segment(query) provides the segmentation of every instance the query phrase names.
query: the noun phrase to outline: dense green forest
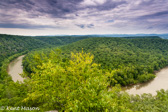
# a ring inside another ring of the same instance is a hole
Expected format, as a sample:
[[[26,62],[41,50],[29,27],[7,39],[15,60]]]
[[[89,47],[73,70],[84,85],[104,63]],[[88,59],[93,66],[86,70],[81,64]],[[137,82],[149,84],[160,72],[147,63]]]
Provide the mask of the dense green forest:
[[[42,47],[47,45],[47,44],[38,40],[34,39],[30,37],[16,36],[10,35],[0,34],[0,62],[3,62],[2,61],[9,56],[13,55],[17,53],[20,53],[27,50],[28,51],[33,49]],[[0,63],[0,65],[1,67],[1,63]]]
[[[151,79],[155,77],[153,74],[154,70],[158,70],[162,68],[168,64],[168,40],[163,39],[155,37],[151,38],[93,38],[82,40],[72,44],[70,44],[61,48],[65,54],[70,54],[71,51],[76,52],[82,51],[82,47],[85,52],[89,52],[93,54],[94,56],[94,62],[101,64],[101,68],[107,70],[112,71],[117,82],[115,83],[118,83],[122,85],[134,84],[138,82],[144,82]]]
[[[57,36],[51,37],[44,36],[40,37],[35,37],[35,39],[37,39],[41,41],[45,42],[52,45],[57,46],[64,45],[78,41],[83,39],[90,38],[89,36],[80,36],[76,37],[68,36]]]
[[[65,58],[59,49],[53,50],[48,51],[44,50],[36,52],[36,51],[31,53],[25,57],[24,63],[26,64],[30,58],[32,73],[28,76],[32,78],[25,83],[30,88],[27,95],[22,100],[22,105],[31,106],[37,106],[42,109],[51,110],[83,112],[97,111],[110,112],[140,112],[144,111],[144,112],[148,111],[153,112],[165,112],[165,110],[168,110],[168,91],[160,90],[155,97],[150,94],[143,94],[142,96],[136,95],[138,96],[132,96],[124,92],[121,92],[120,85],[110,86],[111,82],[115,82],[114,76],[113,72],[106,70],[102,69],[100,64],[93,63],[94,57],[92,54],[82,51],[78,53],[71,53],[70,58]],[[31,63],[32,61],[35,63]]]
[[[40,49],[48,47],[50,47],[52,46],[48,44],[41,41],[35,39],[31,37],[23,36],[10,35],[0,34],[0,107],[3,106],[10,106],[11,102],[12,104],[17,103],[17,100],[21,101],[18,99],[22,98],[22,94],[24,94],[22,90],[23,88],[24,90],[27,89],[23,87],[26,86],[18,83],[14,83],[11,78],[10,75],[8,75],[7,71],[8,65],[10,62],[11,61],[19,56],[27,53],[31,51],[32,50],[36,49]],[[1,108],[0,110],[1,112]]]
[[[162,68],[168,64],[168,40],[162,39],[158,37],[140,38],[103,38],[97,37],[99,38],[92,38],[81,40],[77,42],[70,44],[61,47],[62,51],[62,56],[69,59],[71,51],[72,52],[81,52],[82,48],[85,52],[90,53],[94,55],[94,62],[102,65],[99,67],[105,71],[108,71],[113,72],[114,78],[116,80],[115,82],[111,82],[111,85],[120,84],[124,86],[130,84],[134,84],[140,82],[145,82],[154,78],[155,77],[154,72],[156,70],[160,70],[158,69]],[[27,72],[32,73],[34,68],[34,65],[38,65],[38,63],[34,60],[32,59],[33,55],[32,54],[27,56],[25,61],[24,62],[24,67]],[[44,54],[48,54],[46,50]]]
[[[3,61],[9,57],[13,55],[21,53],[25,53],[34,49],[49,47],[50,45],[46,43],[42,42],[31,37],[18,36],[10,35],[0,34],[0,72],[1,70],[1,68]],[[1,72],[0,73],[0,78],[3,74],[1,76]]]
[[[21,50],[15,53],[8,55],[4,62],[3,60],[1,74],[7,74],[6,69],[10,61],[25,51],[29,51],[33,50],[35,51],[30,52],[24,57],[23,64],[25,73],[21,75],[27,77],[23,84],[18,82],[14,83],[10,77],[6,77],[1,80],[0,87],[0,106],[8,106],[15,107],[19,106],[30,107],[39,107],[40,111],[53,110],[71,112],[98,112],[96,111],[105,112],[164,112],[168,111],[168,91],[162,90],[158,91],[156,96],[152,96],[151,94],[146,94],[133,96],[121,91],[120,85],[123,86],[140,82],[144,82],[155,77],[154,71],[165,67],[168,63],[168,40],[162,39],[158,37],[132,38],[94,38],[96,37],[89,38],[69,37],[71,38],[51,37],[50,38],[44,37],[16,37],[17,41],[16,44],[19,46],[18,42],[22,42],[19,38],[24,40],[26,46]],[[4,35],[7,43],[7,39],[11,40],[10,36]],[[55,48],[55,46],[65,45],[58,48]],[[15,45],[15,41],[11,41],[11,44]],[[38,48],[43,48],[42,50],[36,50]],[[16,36],[11,36],[12,40]],[[7,54],[12,51],[8,50]],[[1,51],[5,53],[5,50]],[[29,43],[29,38],[31,42]]]

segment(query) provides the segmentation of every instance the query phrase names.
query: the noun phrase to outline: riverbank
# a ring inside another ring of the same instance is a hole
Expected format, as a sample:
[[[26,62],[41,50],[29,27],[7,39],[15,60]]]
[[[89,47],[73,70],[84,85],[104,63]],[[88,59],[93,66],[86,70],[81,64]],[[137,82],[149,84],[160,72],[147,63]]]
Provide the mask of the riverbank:
[[[26,55],[21,55],[23,56],[19,56],[19,57],[15,59],[11,62],[10,63],[8,66],[8,70],[7,71],[10,76],[11,76],[13,81],[15,82],[19,81],[23,82],[24,78],[19,75],[19,74],[23,73],[22,61],[24,56]]]
[[[11,78],[8,73],[7,70],[8,72],[8,67],[11,62],[12,61],[22,55],[26,54],[27,52],[26,50],[25,52],[19,53],[11,56],[5,59],[2,63],[1,69],[0,72],[1,75],[0,78],[3,80],[7,78]]]
[[[168,80],[167,82],[168,78],[168,67],[166,67],[156,72],[154,73],[156,73],[156,77],[152,80],[144,83],[137,84],[132,86],[128,86],[124,88],[126,92],[128,92],[130,94],[136,95],[136,94],[140,95],[144,93],[149,93],[153,95],[156,95],[158,90],[163,89],[167,90],[168,88]]]
[[[141,94],[145,93],[149,93],[153,95],[156,95],[158,90],[163,89],[167,90],[168,88],[168,67],[166,67],[162,69],[156,72],[155,71],[156,77],[154,79],[144,83],[141,83],[131,86],[124,87],[124,89],[122,89],[130,94],[136,95],[137,94],[141,95]],[[23,82],[24,78],[19,75],[20,74],[23,72],[22,62],[24,55],[20,56],[11,62],[10,63],[8,67],[8,74],[10,74],[12,78],[12,79],[14,82],[19,81]]]

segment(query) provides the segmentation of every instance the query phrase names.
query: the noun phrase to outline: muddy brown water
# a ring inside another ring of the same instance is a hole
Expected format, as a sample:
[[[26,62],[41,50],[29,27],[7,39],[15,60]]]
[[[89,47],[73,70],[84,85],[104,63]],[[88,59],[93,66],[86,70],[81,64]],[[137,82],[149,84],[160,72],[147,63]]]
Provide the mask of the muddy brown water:
[[[23,54],[22,56],[20,56],[11,62],[8,66],[8,74],[11,75],[12,79],[14,82],[19,81],[23,82],[24,78],[22,78],[19,74],[23,73],[22,61],[24,56]]]
[[[12,61],[8,66],[8,74],[11,75],[13,81],[15,82],[19,81],[23,82],[24,78],[22,78],[19,74],[23,73],[23,68],[22,63],[23,57],[26,55],[23,55],[19,57]],[[50,111],[45,111],[48,112],[59,112],[56,110],[52,110]]]
[[[133,86],[131,86],[124,88],[126,92],[129,92],[127,93],[135,95],[138,94],[140,95],[144,93],[149,93],[153,95],[156,95],[157,94],[156,90],[157,91],[161,89],[168,90],[168,67],[166,67],[160,70],[161,71],[156,72],[156,77],[152,80],[148,82],[140,84],[137,84]]]

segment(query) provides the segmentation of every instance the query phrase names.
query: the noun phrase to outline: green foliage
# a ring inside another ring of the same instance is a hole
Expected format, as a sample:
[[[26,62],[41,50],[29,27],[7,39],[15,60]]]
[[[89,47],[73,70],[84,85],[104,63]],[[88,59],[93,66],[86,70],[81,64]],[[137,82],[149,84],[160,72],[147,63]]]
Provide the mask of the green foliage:
[[[88,38],[90,37],[84,36],[79,37],[65,36],[57,36],[49,37],[45,36],[47,37],[43,36],[44,37],[36,37],[34,38],[44,42],[55,46],[59,46],[64,45],[78,41],[84,39]]]
[[[10,62],[11,61],[21,55],[25,54],[27,52],[23,52],[21,53],[20,53],[13,55],[6,59],[2,62],[2,67],[0,72],[1,76],[0,87],[0,106],[21,106],[22,104],[21,102],[25,96],[27,90],[26,90],[27,88],[25,84],[20,84],[19,82],[15,83],[13,82],[11,77],[10,76],[7,72],[8,65]]]
[[[36,107],[40,107],[40,111],[51,110],[82,112],[95,112],[99,111],[106,112],[164,112],[168,111],[168,92],[164,90],[158,91],[156,96],[154,96],[147,94],[133,96],[121,91],[119,86],[117,84],[125,85],[148,81],[155,77],[153,72],[167,65],[168,45],[168,41],[158,38],[138,38],[134,39],[118,38],[92,38],[76,42],[71,37],[70,40],[57,38],[59,40],[57,45],[63,45],[74,42],[75,43],[62,47],[63,51],[51,49],[46,49],[29,53],[24,59],[23,63],[26,74],[30,77],[23,83],[14,83],[7,73],[6,69],[10,61],[19,55],[19,54],[14,55],[7,59],[1,57],[0,59],[4,60],[1,67],[0,94],[0,106],[9,106],[13,107],[17,106]],[[11,38],[5,38],[5,41],[10,41],[12,46],[13,45],[12,35]],[[28,46],[17,52],[21,52],[24,50],[31,50]],[[47,42],[51,44],[56,44],[53,40],[53,43]],[[80,50],[83,48],[86,53]],[[75,52],[70,54],[71,50]],[[8,54],[9,50],[5,53]],[[24,39],[30,37],[24,37]],[[31,43],[32,47],[33,50],[34,48]],[[40,47],[40,44],[36,46]],[[116,86],[109,86],[114,85]]]
[[[149,94],[144,94],[141,96],[138,95],[134,96],[129,95],[121,91],[119,86],[114,86],[109,88],[110,83],[117,83],[114,76],[119,76],[122,78],[128,78],[125,76],[121,76],[120,69],[116,70],[112,70],[111,72],[100,69],[100,65],[93,62],[94,58],[90,53],[71,53],[71,57],[70,60],[66,59],[66,61],[62,56],[59,50],[55,51],[51,51],[50,53],[46,54],[41,53],[41,55],[37,53],[34,54],[34,59],[41,64],[36,64],[36,68],[31,75],[31,79],[26,83],[30,88],[26,97],[23,101],[24,105],[29,106],[37,106],[43,109],[48,110],[71,111],[88,112],[92,111],[94,112],[98,111],[107,112],[148,112],[146,111],[153,112],[165,112],[167,109],[168,100],[168,96],[167,91],[162,90],[158,92],[156,96],[153,96]],[[143,78],[148,80],[152,74],[147,74],[145,75],[141,75],[137,77],[138,79]],[[129,74],[134,68],[127,67],[123,72],[129,71]],[[132,74],[129,78],[134,77]]]
[[[38,55],[33,56],[40,62],[44,62],[43,63],[38,65],[35,71],[36,72],[31,74],[31,80],[29,80],[27,84],[31,87],[31,89],[26,99],[24,99],[25,104],[27,104],[33,106],[41,106],[42,108],[51,109],[55,109],[67,111],[106,111],[111,110],[118,111],[116,110],[124,111],[122,112],[127,111],[126,107],[122,106],[123,104],[119,105],[122,107],[118,108],[118,106],[117,106],[120,101],[117,100],[118,97],[113,94],[116,94],[120,92],[116,90],[114,91],[108,91],[107,85],[108,86],[109,85],[108,78],[112,76],[112,74],[108,72],[103,72],[100,68],[99,70],[99,65],[95,63],[93,63],[93,56],[88,53],[81,53],[71,54],[71,59],[68,61],[63,61],[57,52],[51,51],[50,56],[47,60],[39,60]],[[113,99],[111,98],[114,97]],[[115,102],[112,101],[114,100]]]
[[[106,70],[110,70],[111,71],[116,70],[114,77],[117,82],[124,86],[130,84],[132,84],[140,82],[144,82],[150,80],[155,77],[153,73],[154,73],[154,70],[158,70],[161,68],[165,67],[168,63],[168,40],[166,40],[159,38],[128,38],[130,39],[124,38],[102,38],[98,37],[100,38],[91,38],[82,40],[62,47],[60,48],[62,49],[64,54],[70,54],[71,51],[76,52],[80,52],[82,48],[86,52],[90,52],[95,56],[94,61],[96,63],[101,64],[101,68]]]
[[[138,76],[139,83],[140,82],[145,82],[150,80],[156,77],[152,74],[145,74]]]
[[[4,35],[0,34],[0,57],[5,57],[10,56],[14,54],[22,52],[26,50],[31,50],[37,48],[44,47],[42,46],[46,46],[49,45],[45,43],[35,39],[31,37],[18,36],[8,35]]]
[[[31,50],[39,48],[49,47],[51,46],[47,44],[38,40],[36,40],[31,37],[17,36],[0,34],[0,106],[15,106],[22,105],[21,101],[25,96],[27,89],[26,85],[18,83],[14,83],[11,78],[10,75],[8,75],[7,71],[8,65],[11,61],[19,56],[24,54]]]
[[[11,61],[19,56],[24,54],[28,52],[26,50],[25,52],[19,53],[11,56],[5,59],[2,63],[1,69],[0,72],[1,76],[0,74],[0,79],[3,80],[7,77],[9,77],[8,73],[7,72],[8,65]]]
[[[144,112],[167,112],[168,110],[168,91],[161,90],[159,91],[158,91],[156,96],[152,96],[151,94],[144,94],[140,96],[139,95],[135,96],[130,96],[130,101],[131,99],[130,103],[131,102],[129,106],[128,104],[129,108],[131,108],[134,112],[138,111],[136,112],[141,112],[139,111]]]
[[[0,34],[0,72],[1,70],[2,62],[10,56],[20,53],[28,51],[39,48],[49,47],[50,45],[47,44],[38,40],[34,39],[31,37],[18,36],[8,35]],[[6,74],[0,74],[0,77],[4,77],[2,76]],[[5,69],[6,71],[6,68]]]

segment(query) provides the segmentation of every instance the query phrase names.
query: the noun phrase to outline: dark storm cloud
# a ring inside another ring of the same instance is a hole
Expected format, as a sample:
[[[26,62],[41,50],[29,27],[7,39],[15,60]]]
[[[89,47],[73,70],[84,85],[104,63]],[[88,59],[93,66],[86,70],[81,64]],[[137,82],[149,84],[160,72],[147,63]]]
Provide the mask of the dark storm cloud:
[[[138,26],[142,26],[142,28],[146,27],[148,29],[153,29],[158,26],[159,29],[167,28],[168,21],[168,9],[167,11],[168,1],[166,0],[134,0],[136,1],[130,0],[0,0],[0,28],[15,28],[28,29],[51,28],[60,28],[56,25],[59,25],[65,27],[76,27],[83,29],[91,28],[96,29],[95,25],[96,26],[101,26],[109,28],[110,27],[118,28],[122,28]],[[153,20],[158,18],[161,20]]]
[[[152,18],[159,17],[157,18],[164,16],[168,16],[168,11],[166,10],[167,11],[163,11],[150,14],[146,15],[140,17],[140,19]]]
[[[40,11],[38,12],[43,13],[50,14],[50,16],[58,18],[66,18],[65,15],[67,14],[76,12],[78,9],[77,7],[79,3],[80,3],[84,0],[48,0],[47,2],[47,0],[41,5],[45,7],[44,8],[42,7],[37,9],[37,11]]]
[[[33,26],[32,23],[28,22],[27,23],[25,19],[25,22],[17,25],[19,16],[17,16],[23,13],[24,15],[25,11],[27,13],[25,17],[23,18],[30,18],[28,19],[37,18],[40,16],[46,16],[50,18],[72,19],[74,19],[74,17],[70,16],[65,16],[68,14],[73,14],[77,16],[78,15],[77,11],[81,10],[90,9],[95,9],[100,11],[113,9],[114,8],[121,4],[126,3],[125,1],[115,2],[117,1],[107,0],[105,3],[94,6],[89,6],[79,7],[79,5],[85,0],[1,0],[0,4],[0,8],[2,11],[0,12],[0,16],[4,17],[5,19],[4,21],[1,17],[1,22],[5,21],[3,24],[2,22],[0,27],[7,28],[38,28],[42,25]],[[76,25],[79,26],[81,28],[92,28],[95,26],[92,24],[84,25],[80,24],[82,25]],[[46,27],[44,26],[40,27],[42,28]],[[7,11],[7,15],[6,13]]]
[[[32,11],[36,11],[40,13],[44,13],[49,14],[54,17],[63,17],[65,14],[72,13],[78,10],[77,8],[78,4],[82,2],[82,0],[1,0],[0,4],[0,8],[5,11],[6,9],[11,10],[19,9],[28,11],[28,12]]]
[[[115,21],[113,20],[107,20],[108,23],[113,23]]]
[[[94,24],[79,24],[75,25],[83,29],[88,28],[94,28]]]
[[[46,25],[37,25],[25,24],[21,24],[7,23],[0,23],[0,28],[15,28],[28,29],[36,29],[49,28],[60,28],[58,27]]]
[[[94,26],[94,24],[89,24],[88,23],[87,28],[93,28]]]
[[[26,14],[23,18],[28,19],[38,18],[40,16],[46,16],[50,18],[58,18],[67,19],[66,14],[69,14],[74,12],[78,10],[77,7],[77,5],[83,0],[1,0],[0,3],[0,16],[1,16],[0,20],[1,22],[0,27],[7,28],[29,28],[27,29],[36,28],[47,28],[50,26],[40,25],[33,25],[28,21],[25,20],[24,25],[21,21],[21,24],[18,23],[18,19],[20,19],[20,17],[19,15],[23,14],[27,13]],[[68,19],[71,18],[70,16]],[[53,28],[52,26],[51,28]],[[5,23],[2,23],[3,22]],[[16,24],[17,23],[19,24]]]
[[[79,25],[75,25],[83,29],[85,28],[85,25],[83,24],[77,24]]]
[[[17,9],[26,10],[28,11],[32,9],[35,4],[30,0],[1,0],[0,3],[0,8],[5,11],[7,10],[5,9],[12,10],[13,10],[17,8]]]
[[[74,13],[80,10],[83,10],[89,8],[93,9],[94,8],[98,10],[110,10],[122,4],[127,3],[124,1],[119,1],[107,0],[105,3],[94,6],[79,7],[80,3],[81,3],[85,0],[1,0],[0,4],[0,8],[5,12],[5,11],[16,10],[16,9],[25,10],[28,12],[32,11],[37,12],[42,15],[43,14],[48,14],[53,17],[58,18],[68,18],[64,15]],[[31,17],[35,17],[38,15],[33,15],[32,13]]]
[[[122,5],[123,4],[127,4],[127,2],[123,0],[124,1],[117,1],[107,0],[106,2],[100,5],[94,7],[96,8],[100,11],[109,10],[116,8],[118,6]]]

